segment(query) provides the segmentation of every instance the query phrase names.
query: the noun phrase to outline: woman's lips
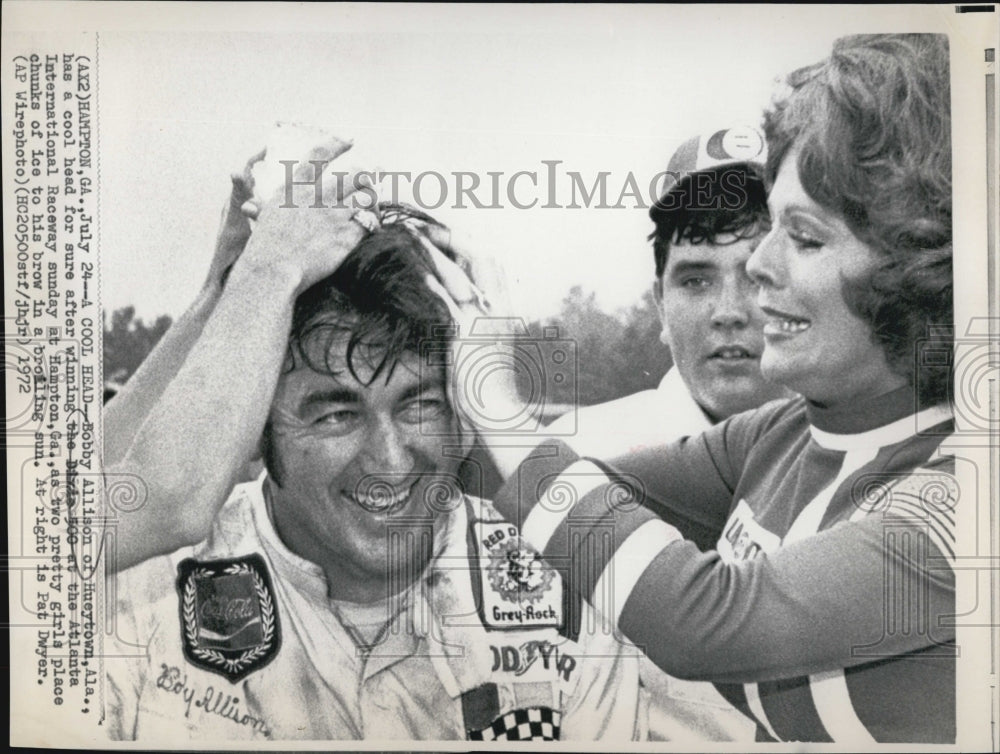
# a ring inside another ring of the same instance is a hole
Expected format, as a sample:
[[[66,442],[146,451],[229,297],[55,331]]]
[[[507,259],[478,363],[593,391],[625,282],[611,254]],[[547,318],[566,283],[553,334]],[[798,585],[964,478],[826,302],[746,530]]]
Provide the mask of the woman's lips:
[[[769,316],[764,326],[764,336],[793,336],[808,330],[812,324],[810,320],[767,306],[761,306],[762,310]]]

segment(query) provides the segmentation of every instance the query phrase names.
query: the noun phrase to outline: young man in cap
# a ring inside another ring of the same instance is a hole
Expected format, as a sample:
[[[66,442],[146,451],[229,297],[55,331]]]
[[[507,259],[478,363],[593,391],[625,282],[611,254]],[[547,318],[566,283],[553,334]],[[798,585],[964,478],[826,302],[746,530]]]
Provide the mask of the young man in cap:
[[[658,446],[682,436],[698,434],[725,418],[787,395],[786,390],[763,379],[759,368],[763,342],[763,315],[756,303],[757,289],[745,270],[748,259],[770,225],[762,174],[767,152],[762,133],[744,125],[692,137],[679,146],[668,163],[664,193],[650,211],[655,268],[653,291],[662,324],[661,341],[669,348],[674,364],[657,387],[599,405],[585,407],[554,422],[550,430],[580,455],[609,460],[649,446]],[[668,676],[645,660],[641,675],[651,694],[650,737],[667,740],[752,740],[753,726],[709,684],[684,681]]]
[[[662,322],[661,340],[669,349],[675,364],[656,388],[576,411],[576,417],[564,416],[551,426],[578,453],[606,460],[646,446],[658,445],[684,435],[697,434],[718,421],[785,395],[785,390],[764,380],[758,367],[763,344],[763,315],[756,304],[756,288],[746,272],[746,261],[770,225],[762,176],[766,146],[761,132],[745,125],[696,136],[684,142],[674,153],[667,168],[665,193],[650,210],[655,268],[654,295]]]
[[[148,495],[141,511],[118,511],[121,565],[134,564],[108,581],[117,600],[115,639],[106,646],[107,728],[114,739],[165,740],[393,739],[398,740],[633,740],[645,734],[636,651],[621,644],[585,606],[566,613],[560,579],[486,503],[463,493],[455,473],[468,448],[446,395],[444,365],[432,357],[448,350],[451,322],[447,308],[426,284],[435,267],[416,235],[431,219],[397,207],[355,214],[352,209],[278,208],[276,200],[262,210],[250,241],[225,277],[225,286],[192,344],[176,338],[168,347],[185,356],[109,471],[142,476]],[[259,444],[268,473],[227,495],[230,484]],[[347,148],[340,144],[315,158],[330,160]]]

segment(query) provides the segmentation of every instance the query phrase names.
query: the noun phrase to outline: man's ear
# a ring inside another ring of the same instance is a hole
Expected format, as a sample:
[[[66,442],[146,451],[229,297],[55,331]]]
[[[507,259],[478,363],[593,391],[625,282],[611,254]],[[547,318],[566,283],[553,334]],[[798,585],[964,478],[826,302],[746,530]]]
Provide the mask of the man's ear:
[[[258,440],[255,457],[246,466],[254,467],[259,471],[261,467],[265,468],[275,485],[281,488],[283,473],[274,446],[274,430],[270,416],[266,423],[261,436]]]
[[[652,291],[658,315],[661,323],[660,342],[669,346],[666,317],[664,308],[663,293],[663,285],[662,278],[657,278],[653,284]]]

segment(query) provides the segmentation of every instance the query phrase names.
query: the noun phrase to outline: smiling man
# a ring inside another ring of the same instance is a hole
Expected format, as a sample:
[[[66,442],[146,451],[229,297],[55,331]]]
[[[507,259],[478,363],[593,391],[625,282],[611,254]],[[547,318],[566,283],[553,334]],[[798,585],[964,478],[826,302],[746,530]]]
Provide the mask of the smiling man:
[[[782,388],[765,380],[760,373],[764,316],[755,302],[757,288],[746,272],[746,263],[769,226],[765,187],[761,177],[765,155],[764,136],[755,128],[744,126],[710,132],[687,140],[674,153],[667,167],[665,191],[649,213],[656,226],[652,236],[655,267],[654,296],[662,323],[661,341],[669,348],[674,364],[657,388],[577,411],[575,435],[572,416],[559,419],[552,429],[580,454],[608,459],[686,435],[697,434],[729,416],[788,395]]]
[[[567,615],[560,578],[486,502],[464,493],[457,471],[471,443],[459,430],[445,390],[444,364],[431,364],[422,354],[447,352],[451,329],[448,309],[425,283],[434,268],[414,232],[431,219],[400,207],[383,207],[353,221],[331,220],[324,210],[287,215],[266,205],[243,255],[235,262],[218,302],[170,384],[149,413],[117,468],[144,475],[149,491],[148,505],[124,518],[123,537],[163,521],[157,544],[134,543],[124,551],[139,562],[110,581],[118,596],[114,648],[107,658],[107,726],[112,738],[140,740],[603,740],[630,741],[646,735],[636,650],[619,642],[585,606]],[[218,453],[255,426],[267,473],[217,501],[213,497],[247,460]],[[171,453],[165,416],[180,417],[190,403],[198,406],[183,418],[188,440]],[[191,476],[197,481],[185,487],[175,480]],[[194,442],[199,453],[182,455]]]

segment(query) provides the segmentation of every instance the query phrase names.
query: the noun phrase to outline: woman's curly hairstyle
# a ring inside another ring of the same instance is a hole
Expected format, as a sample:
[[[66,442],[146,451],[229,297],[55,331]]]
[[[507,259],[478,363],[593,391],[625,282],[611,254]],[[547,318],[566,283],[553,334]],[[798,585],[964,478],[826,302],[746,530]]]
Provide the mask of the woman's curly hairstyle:
[[[836,40],[830,58],[789,74],[786,89],[766,113],[764,126],[768,144],[767,178],[772,184],[783,159],[796,148],[798,176],[807,194],[819,204],[840,214],[854,235],[882,257],[882,263],[864,280],[844,281],[844,296],[848,306],[871,325],[876,340],[884,347],[891,367],[914,384],[921,407],[943,401],[949,396],[950,369],[938,359],[920,357],[952,348],[952,197],[949,57],[947,36],[930,34],[854,35]]]

